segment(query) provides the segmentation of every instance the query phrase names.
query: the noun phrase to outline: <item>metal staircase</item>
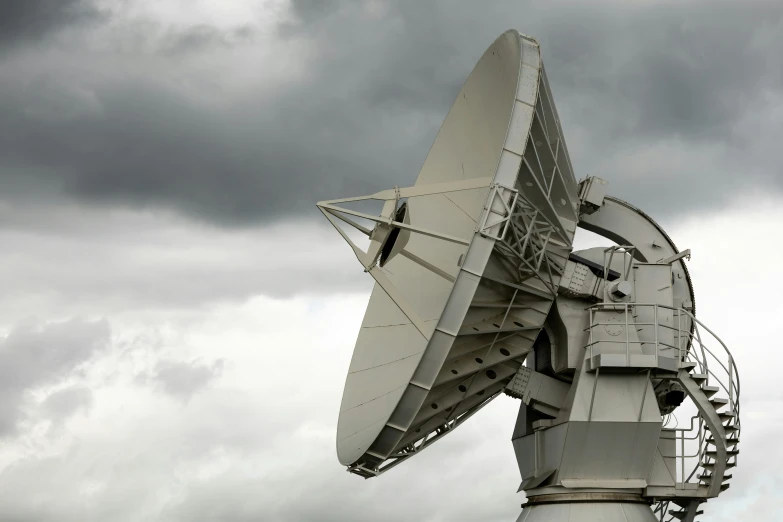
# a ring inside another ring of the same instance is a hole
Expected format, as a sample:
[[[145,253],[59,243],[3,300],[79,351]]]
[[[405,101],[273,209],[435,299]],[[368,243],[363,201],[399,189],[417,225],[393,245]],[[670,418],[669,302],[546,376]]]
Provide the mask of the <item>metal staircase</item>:
[[[678,481],[674,488],[668,488],[664,491],[656,491],[653,499],[657,502],[654,511],[661,522],[677,521],[693,522],[696,516],[704,512],[698,508],[708,499],[715,497],[730,487],[731,474],[726,472],[737,465],[738,460],[741,425],[740,418],[740,386],[738,373],[733,357],[724,343],[711,331],[685,309],[677,313],[687,314],[693,322],[693,331],[678,331],[683,355],[676,378],[697,410],[688,429],[673,429],[677,439],[677,452],[676,457]],[[694,453],[687,453],[687,445]]]

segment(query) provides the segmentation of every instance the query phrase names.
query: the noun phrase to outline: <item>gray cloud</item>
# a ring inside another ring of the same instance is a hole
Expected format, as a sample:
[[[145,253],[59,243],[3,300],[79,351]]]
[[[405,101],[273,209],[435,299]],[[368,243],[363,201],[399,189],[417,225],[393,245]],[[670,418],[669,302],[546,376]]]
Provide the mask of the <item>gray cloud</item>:
[[[23,320],[33,311],[41,317],[57,317],[64,313],[103,316],[133,311],[152,314],[166,309],[168,314],[229,302],[241,302],[259,294],[283,298],[296,294],[323,295],[335,292],[367,292],[371,286],[371,279],[364,277],[352,251],[326,222],[294,221],[273,226],[229,230],[201,224],[163,212],[131,212],[80,205],[57,205],[50,203],[29,203],[20,209],[0,204],[0,240],[5,252],[0,258],[0,315],[7,325]]]
[[[14,433],[19,424],[26,418],[25,408],[29,400],[27,392],[45,386],[54,385],[67,379],[95,354],[107,346],[110,331],[107,321],[90,322],[79,320],[70,320],[65,322],[40,325],[34,324],[21,325],[11,330],[6,337],[0,340],[0,436]],[[78,397],[72,396],[55,398],[43,407],[50,413],[62,413],[70,407]]]
[[[164,359],[159,361],[153,373],[149,378],[165,392],[177,398],[185,400],[189,399],[196,393],[218,378],[222,372],[224,361],[218,360],[208,364],[198,361],[181,361]]]
[[[93,401],[93,394],[89,387],[82,385],[73,385],[63,389],[58,390],[47,396],[41,405],[42,409],[48,416],[56,421],[61,421],[80,411],[88,409],[91,405]]]
[[[251,41],[254,35],[254,30],[252,26],[241,27],[228,31],[224,31],[209,25],[203,24],[179,30],[169,31],[164,37],[160,51],[178,57],[203,51],[210,51],[216,48],[229,48]]]
[[[96,20],[101,12],[88,0],[4,0],[0,5],[0,50],[21,43],[35,41],[60,29]]]
[[[242,63],[243,57],[270,47],[269,41],[248,37],[248,27],[225,30],[202,26],[181,30],[178,37],[153,25],[118,25],[104,43],[105,50],[75,76],[33,54],[21,65],[9,58],[0,106],[0,158],[0,187],[17,195],[75,198],[80,201],[172,208],[196,217],[226,224],[243,224],[313,213],[313,201],[411,183],[453,98],[481,51],[509,25],[540,38],[552,85],[578,175],[595,174],[611,179],[613,191],[655,214],[675,214],[723,205],[739,191],[759,186],[779,193],[783,179],[769,145],[780,140],[783,130],[773,110],[783,102],[783,75],[777,50],[783,47],[781,4],[762,0],[742,5],[730,2],[557,4],[534,2],[467,3],[458,7],[446,2],[294,2],[290,16],[278,25],[276,48],[259,63]],[[248,69],[262,72],[245,78],[240,95],[227,90],[229,79]],[[216,56],[224,68],[234,58],[237,67],[227,69],[181,59],[185,56]],[[144,46],[111,43],[130,30]],[[65,62],[80,60],[78,47],[62,57]],[[214,71],[208,81],[200,76],[206,66]]]
[[[367,296],[354,296],[349,299],[289,300],[260,299],[255,303],[216,308],[196,306],[188,318],[162,311],[126,323],[112,315],[114,346],[89,360],[84,381],[92,383],[93,406],[64,431],[21,430],[18,438],[5,440],[3,457],[12,461],[0,469],[0,520],[81,521],[240,522],[254,520],[358,522],[362,520],[487,521],[514,520],[523,499],[515,491],[520,479],[509,438],[519,402],[502,396],[432,447],[381,477],[366,481],[345,472],[334,455],[334,435],[342,387]],[[729,490],[705,506],[705,521],[779,520],[768,486],[782,479],[783,453],[774,451],[780,427],[780,393],[768,370],[783,361],[774,344],[774,324],[762,321],[753,329],[736,320],[736,307],[727,306],[751,295],[760,297],[756,306],[773,318],[783,312],[777,298],[783,283],[766,273],[781,254],[781,245],[773,244],[748,260],[746,252],[720,238],[743,236],[750,244],[764,244],[781,212],[772,206],[761,209],[742,208],[725,217],[695,218],[670,232],[695,252],[690,264],[701,303],[699,315],[733,350],[742,375],[743,427],[740,461]],[[138,387],[132,378],[142,369],[152,376],[169,361],[191,361],[208,367],[217,354],[226,361],[222,375],[185,401],[164,400],[163,387]],[[65,215],[58,220],[63,233],[84,225],[91,236],[108,241],[112,230],[121,230],[131,244],[139,242],[139,226],[107,219],[91,223]],[[726,278],[727,270],[744,263],[750,267],[742,278]],[[160,329],[169,332],[159,341],[154,341]],[[30,217],[27,227],[44,226]]]

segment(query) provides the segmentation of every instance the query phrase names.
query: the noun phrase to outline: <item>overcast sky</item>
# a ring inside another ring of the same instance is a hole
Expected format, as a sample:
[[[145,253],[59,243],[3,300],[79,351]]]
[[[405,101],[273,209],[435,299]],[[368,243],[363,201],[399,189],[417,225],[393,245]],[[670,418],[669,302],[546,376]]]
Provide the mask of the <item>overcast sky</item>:
[[[783,478],[783,454],[777,449],[783,400],[775,374],[783,360],[779,331],[783,210],[783,5],[778,1],[616,1],[243,0],[2,0],[0,12],[0,521],[186,522],[423,520],[432,521],[513,521],[523,500],[510,438],[518,403],[503,396],[437,445],[380,478],[364,481],[343,471],[333,449],[343,381],[372,283],[349,249],[316,211],[314,202],[411,184],[454,97],[478,58],[499,34],[510,27],[538,38],[577,177],[596,174],[610,181],[610,192],[639,206],[665,226],[679,248],[689,248],[699,316],[733,348],[743,378],[743,451],[730,490],[706,506],[705,520],[779,520],[774,488]],[[582,233],[580,245],[594,244],[595,237]]]

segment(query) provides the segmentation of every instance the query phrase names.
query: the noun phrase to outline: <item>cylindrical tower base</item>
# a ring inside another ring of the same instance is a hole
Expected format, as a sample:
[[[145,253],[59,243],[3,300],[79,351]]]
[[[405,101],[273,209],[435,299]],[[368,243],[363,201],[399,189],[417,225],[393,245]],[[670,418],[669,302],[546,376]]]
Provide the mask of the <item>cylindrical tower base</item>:
[[[630,495],[606,493],[596,494],[564,494],[546,495],[529,498],[527,503],[523,505],[523,510],[516,522],[658,522],[649,504],[636,495]]]

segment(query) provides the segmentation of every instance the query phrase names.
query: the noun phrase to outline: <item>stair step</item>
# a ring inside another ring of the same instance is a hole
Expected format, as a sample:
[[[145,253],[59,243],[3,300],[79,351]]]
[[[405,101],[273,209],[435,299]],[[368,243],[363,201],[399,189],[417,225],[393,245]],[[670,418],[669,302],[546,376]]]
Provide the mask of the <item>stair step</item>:
[[[699,475],[699,479],[704,482],[708,484],[711,484],[712,480],[712,474],[703,473]],[[729,474],[724,474],[723,479],[724,482],[731,479],[733,475]]]
[[[669,514],[681,520],[684,519],[687,514],[687,510],[671,510],[673,511],[669,511]],[[700,510],[696,512],[696,516],[703,514],[703,510]]]
[[[720,397],[717,397],[710,399],[710,403],[713,404],[714,408],[717,410],[727,405],[729,401],[725,398]]]
[[[739,449],[726,449],[727,457],[739,455]],[[708,450],[705,452],[705,456],[713,458],[717,458],[717,451],[712,450]]]
[[[726,445],[729,446],[736,446],[740,442],[738,438],[729,438],[727,437],[725,441]],[[710,437],[705,440],[709,444],[715,445],[715,441],[713,437]]]
[[[708,398],[711,397],[721,389],[717,386],[710,386],[706,385],[701,388],[704,393]]]
[[[713,471],[715,468],[715,463],[713,462],[701,462],[700,466],[708,471]],[[737,463],[735,462],[727,462],[726,465],[726,469],[730,469],[737,465]]]
[[[693,369],[697,366],[697,362],[693,361],[681,361],[680,364],[680,368],[689,371]]]
[[[725,491],[730,488],[730,484],[722,484],[720,488],[722,492],[723,491]]]
[[[709,375],[705,374],[691,374],[691,378],[698,383],[701,383],[707,381]]]
[[[713,471],[715,467],[715,463],[700,463],[701,467],[709,471]],[[725,465],[726,469],[728,469],[732,468],[736,466],[736,462],[727,462]]]
[[[734,411],[729,410],[729,411],[722,412],[718,412],[718,415],[722,422],[730,421],[734,419],[736,415]]]
[[[731,434],[735,433],[739,431],[739,428],[735,426],[729,425],[728,426],[724,426],[724,432],[728,433],[726,434]]]
[[[715,467],[715,463],[700,463],[701,467],[709,471],[713,471]],[[736,462],[726,462],[725,465],[726,469],[730,469],[736,466]]]

